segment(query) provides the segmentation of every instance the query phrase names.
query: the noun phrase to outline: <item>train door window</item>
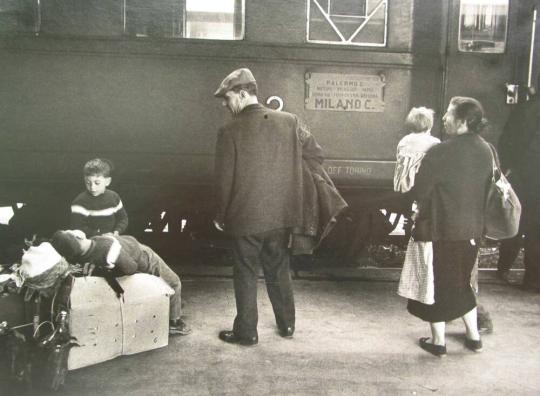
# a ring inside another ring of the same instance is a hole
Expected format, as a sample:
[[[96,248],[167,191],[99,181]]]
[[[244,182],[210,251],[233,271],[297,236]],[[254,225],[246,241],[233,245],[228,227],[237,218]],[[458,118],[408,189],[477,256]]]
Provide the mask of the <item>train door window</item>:
[[[35,32],[37,28],[35,25],[35,14],[36,12],[34,0],[0,0],[0,34],[19,33],[31,33]]]
[[[244,0],[185,0],[185,27],[184,38],[207,39],[238,40],[243,39],[244,29]]]
[[[465,52],[496,53],[504,53],[505,49],[507,32],[509,0],[461,0],[460,5],[459,36],[459,50]]]
[[[385,46],[387,38],[387,16],[388,0],[307,0],[307,42],[319,43],[364,46]]]

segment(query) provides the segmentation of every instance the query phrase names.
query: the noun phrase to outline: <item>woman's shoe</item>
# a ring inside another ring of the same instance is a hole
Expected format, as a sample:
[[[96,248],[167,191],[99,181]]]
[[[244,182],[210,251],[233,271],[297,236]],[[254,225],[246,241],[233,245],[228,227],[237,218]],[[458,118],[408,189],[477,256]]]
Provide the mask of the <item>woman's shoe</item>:
[[[419,339],[419,344],[421,348],[430,353],[436,356],[441,357],[445,356],[447,352],[446,347],[445,345],[436,345],[432,343],[426,342],[431,338],[427,337],[423,337]]]
[[[481,352],[483,347],[482,342],[481,340],[473,340],[466,338],[465,341],[465,347],[470,350],[474,352]]]

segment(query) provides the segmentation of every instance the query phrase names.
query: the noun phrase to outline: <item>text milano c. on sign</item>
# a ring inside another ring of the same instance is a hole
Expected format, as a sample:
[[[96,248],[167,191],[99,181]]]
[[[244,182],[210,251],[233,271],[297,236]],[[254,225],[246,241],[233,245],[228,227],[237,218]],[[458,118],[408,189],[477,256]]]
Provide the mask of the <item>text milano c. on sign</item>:
[[[309,110],[338,111],[375,112],[383,112],[385,104],[383,95],[384,91],[384,77],[375,75],[346,74],[330,73],[320,73],[310,72],[305,75],[306,88],[305,97],[305,107]]]

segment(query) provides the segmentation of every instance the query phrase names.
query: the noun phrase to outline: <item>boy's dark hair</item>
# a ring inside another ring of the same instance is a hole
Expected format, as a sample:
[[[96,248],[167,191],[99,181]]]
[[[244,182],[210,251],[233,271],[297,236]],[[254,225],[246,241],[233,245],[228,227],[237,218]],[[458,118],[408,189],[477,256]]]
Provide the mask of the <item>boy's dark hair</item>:
[[[65,258],[68,262],[72,262],[82,255],[82,250],[75,236],[70,233],[60,230],[54,233],[50,241],[51,244],[58,253]]]
[[[84,166],[83,171],[84,176],[96,176],[111,177],[114,168],[112,162],[109,160],[100,158],[96,158],[88,161]]]

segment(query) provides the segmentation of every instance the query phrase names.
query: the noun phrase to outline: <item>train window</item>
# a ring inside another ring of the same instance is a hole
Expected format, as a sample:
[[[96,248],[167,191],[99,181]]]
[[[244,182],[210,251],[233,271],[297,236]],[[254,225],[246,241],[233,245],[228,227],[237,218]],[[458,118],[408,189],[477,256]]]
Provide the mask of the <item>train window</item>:
[[[36,29],[34,16],[36,11],[35,12],[34,0],[0,0],[0,33],[33,33]]]
[[[119,36],[123,34],[122,22],[123,10],[123,5],[121,1],[115,0],[71,0],[67,2],[64,0],[41,0],[37,2],[39,9],[39,33],[61,35],[86,36]]]
[[[146,0],[126,0],[125,30],[128,35],[139,37],[155,37],[209,39],[237,40],[243,38],[244,14],[244,0],[163,0],[150,2]]]
[[[240,40],[244,34],[244,0],[69,0],[0,0],[0,33],[28,33],[76,36],[89,36],[112,37],[126,35],[133,37],[182,38]]]
[[[496,53],[504,53],[506,42],[508,16],[509,0],[461,0],[460,5],[459,50],[465,52]]]
[[[387,16],[388,0],[307,0],[307,41],[315,43],[367,46],[385,46],[387,37]]]
[[[239,40],[243,38],[244,28],[244,0],[185,0],[185,28],[184,37],[188,38],[207,39]]]
[[[125,33],[131,36],[140,37],[156,37],[173,38],[182,37],[183,11],[183,2],[178,0],[162,0],[158,1],[138,0],[125,0],[123,26]]]

